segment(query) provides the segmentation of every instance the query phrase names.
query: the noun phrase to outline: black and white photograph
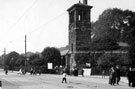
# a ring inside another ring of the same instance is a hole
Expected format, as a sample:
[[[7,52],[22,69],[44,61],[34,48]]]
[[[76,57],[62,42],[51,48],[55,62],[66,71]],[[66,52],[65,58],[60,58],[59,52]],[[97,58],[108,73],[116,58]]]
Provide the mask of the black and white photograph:
[[[135,0],[0,0],[0,89],[131,89],[135,88],[135,4],[134,6]]]

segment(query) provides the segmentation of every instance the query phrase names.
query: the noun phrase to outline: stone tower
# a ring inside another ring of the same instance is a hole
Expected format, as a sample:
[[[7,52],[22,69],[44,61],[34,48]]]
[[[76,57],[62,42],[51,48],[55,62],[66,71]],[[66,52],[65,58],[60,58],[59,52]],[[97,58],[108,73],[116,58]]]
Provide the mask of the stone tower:
[[[81,55],[81,58],[83,55],[84,59],[88,54],[90,49],[89,48],[91,40],[91,17],[90,19],[91,15],[91,10],[92,6],[87,5],[87,0],[83,0],[83,2],[82,4],[79,0],[79,3],[75,4],[72,6],[67,10],[69,13],[69,55],[70,53],[69,58],[69,63],[70,69],[76,66],[77,66],[77,64],[76,60],[78,60],[78,57],[77,56]]]

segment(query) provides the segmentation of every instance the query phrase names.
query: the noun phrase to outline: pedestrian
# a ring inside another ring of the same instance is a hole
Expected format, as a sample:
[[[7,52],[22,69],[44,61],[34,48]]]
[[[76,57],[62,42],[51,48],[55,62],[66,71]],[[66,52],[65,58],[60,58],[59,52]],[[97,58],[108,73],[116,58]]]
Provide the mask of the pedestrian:
[[[8,74],[8,70],[6,68],[5,72],[6,76]]]
[[[132,87],[135,87],[135,68],[133,68],[133,71],[132,80],[133,78],[132,83]]]
[[[33,73],[33,68],[31,67],[30,72],[31,76]]]
[[[105,78],[105,71],[103,69],[102,74],[102,78]]]
[[[116,80],[116,74],[114,68],[115,67],[111,67],[111,69],[109,71],[110,76],[109,77],[109,84],[114,85]]]
[[[65,83],[67,83],[66,76],[66,72],[63,72],[62,84],[65,80]]]
[[[82,76],[83,78],[84,76],[84,70],[83,69],[81,70]]]
[[[130,88],[131,87],[133,82],[133,72],[131,67],[129,67],[129,69],[127,73],[128,84]]]
[[[0,89],[2,89],[2,81],[0,81]]]
[[[118,64],[116,67],[116,71],[115,69],[116,73],[116,81],[117,85],[119,85],[120,79],[120,69]]]
[[[19,77],[22,73],[22,69],[20,68],[18,72]]]

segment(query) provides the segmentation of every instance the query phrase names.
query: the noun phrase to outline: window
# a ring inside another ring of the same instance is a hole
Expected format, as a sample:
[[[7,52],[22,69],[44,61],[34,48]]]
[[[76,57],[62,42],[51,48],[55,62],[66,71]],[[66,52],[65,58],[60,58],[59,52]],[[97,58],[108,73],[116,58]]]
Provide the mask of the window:
[[[81,21],[82,19],[82,15],[81,11],[79,11],[78,16],[78,21]]]

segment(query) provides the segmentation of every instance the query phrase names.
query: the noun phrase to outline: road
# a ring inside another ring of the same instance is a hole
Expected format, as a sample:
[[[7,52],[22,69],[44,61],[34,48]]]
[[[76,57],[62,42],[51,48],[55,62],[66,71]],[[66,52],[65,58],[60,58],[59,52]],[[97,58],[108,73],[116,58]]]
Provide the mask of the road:
[[[121,82],[120,81],[120,85],[115,85],[113,86],[108,84],[108,78],[104,78],[90,77],[80,77],[82,76],[77,77],[71,76],[67,76],[67,83],[61,83],[62,77],[62,75],[45,74],[37,75],[32,75],[28,74],[19,76],[16,72],[9,72],[8,75],[5,75],[4,72],[0,71],[0,79],[2,82],[2,89],[133,89],[129,87],[128,87],[127,83]]]

